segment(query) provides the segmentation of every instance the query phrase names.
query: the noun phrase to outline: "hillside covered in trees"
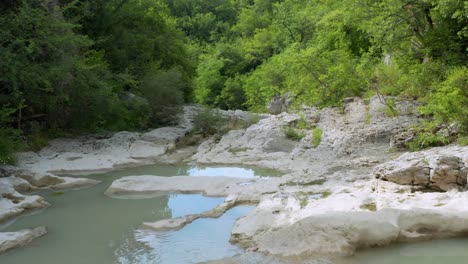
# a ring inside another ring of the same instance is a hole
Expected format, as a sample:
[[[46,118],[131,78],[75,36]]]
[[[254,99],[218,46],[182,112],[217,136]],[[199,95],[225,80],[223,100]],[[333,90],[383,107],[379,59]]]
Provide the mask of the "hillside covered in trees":
[[[320,107],[339,106],[345,97],[354,96],[369,97],[376,94],[388,97],[386,103],[392,111],[392,98],[398,97],[422,101],[420,112],[431,119],[418,130],[424,146],[444,144],[458,140],[466,143],[468,130],[468,2],[460,0],[394,0],[382,1],[360,0],[354,1],[308,0],[19,0],[0,2],[0,164],[14,162],[11,153],[20,149],[41,147],[49,138],[73,134],[123,130],[138,130],[170,124],[182,104],[192,102],[224,109],[241,109],[262,112],[273,96],[290,94],[293,108],[299,108],[302,104]],[[433,134],[435,127],[453,127],[457,128],[456,135]]]

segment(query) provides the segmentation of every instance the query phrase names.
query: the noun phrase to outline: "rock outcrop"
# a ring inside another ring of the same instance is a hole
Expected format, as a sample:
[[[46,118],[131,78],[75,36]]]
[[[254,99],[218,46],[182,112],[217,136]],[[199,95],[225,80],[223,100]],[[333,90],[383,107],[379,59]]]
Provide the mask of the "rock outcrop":
[[[48,232],[45,227],[38,227],[33,229],[26,229],[15,232],[0,232],[0,254],[14,248],[21,247],[26,245],[30,243],[35,239],[44,235]]]
[[[158,231],[178,230],[198,219],[203,218],[217,218],[223,215],[227,211],[239,203],[236,197],[228,197],[223,203],[208,211],[197,214],[186,215],[177,218],[165,219],[155,222],[144,222],[143,227],[152,229]]]
[[[206,141],[200,145],[193,159],[201,163],[221,163],[257,165],[281,170],[298,172],[305,171],[313,171],[317,175],[323,174],[342,162],[347,162],[351,159],[371,157],[375,160],[385,160],[393,156],[385,151],[388,151],[390,138],[394,135],[419,122],[419,118],[411,113],[417,105],[407,101],[396,102],[400,115],[393,117],[386,116],[384,112],[385,106],[377,97],[373,97],[368,103],[359,98],[354,98],[346,103],[343,112],[336,108],[329,108],[321,109],[310,107],[304,107],[302,115],[283,113],[273,116],[266,117],[246,129],[230,131],[219,140]],[[298,143],[286,138],[284,131],[286,127],[292,127],[299,122],[305,121],[310,128],[317,127],[321,129],[321,140],[317,146],[313,145],[313,130],[297,128],[306,136]]]
[[[279,114],[288,110],[290,102],[291,100],[290,95],[289,93],[282,96],[274,96],[270,101],[267,106],[267,109],[268,113],[275,115]]]
[[[127,166],[142,165],[153,163],[157,159],[161,159],[172,150],[176,147],[176,143],[188,133],[193,127],[192,121],[197,112],[202,108],[198,106],[186,106],[183,113],[180,117],[180,125],[172,127],[163,127],[152,130],[145,133],[129,132],[124,131],[113,134],[95,135],[86,136],[72,139],[56,139],[49,142],[49,145],[38,152],[28,152],[18,153],[17,158],[19,167],[24,170],[41,173],[67,174],[74,173],[87,173],[108,171],[114,169]],[[249,116],[248,112],[240,111],[218,111],[225,116],[247,120]],[[265,115],[259,115],[260,119]]]
[[[159,196],[169,192],[194,193],[202,193],[208,196],[213,196],[217,197],[226,196],[236,196],[238,201],[258,201],[262,194],[276,191],[281,182],[284,182],[284,179],[276,178],[261,178],[251,179],[230,177],[202,176],[198,177],[192,176],[180,176],[166,177],[158,176],[145,175],[141,176],[132,176],[124,177],[113,182],[110,187],[106,190],[105,194],[112,197],[130,196],[147,197]]]
[[[446,191],[454,188],[463,189],[466,187],[468,174],[468,147],[452,146],[454,147],[436,148],[424,151],[410,153],[406,153],[395,159],[375,167],[373,174],[375,178],[394,182],[399,184],[420,186],[442,191]]]
[[[468,152],[466,147],[454,146],[407,154],[388,152],[390,140],[395,138],[394,145],[404,144],[405,136],[397,140],[399,134],[420,121],[414,110],[418,104],[411,101],[396,101],[395,105],[398,115],[390,117],[385,114],[385,104],[376,96],[367,101],[359,98],[347,98],[343,109],[304,107],[301,114],[279,113],[275,115],[262,115],[260,121],[245,129],[233,130],[222,136],[208,139],[199,145],[191,160],[199,163],[255,165],[284,171],[285,175],[279,178],[191,177],[130,176],[114,181],[105,193],[111,197],[130,196],[138,198],[163,195],[169,192],[200,193],[210,196],[235,197],[236,202],[258,202],[255,210],[237,222],[233,230],[231,240],[244,248],[275,256],[271,258],[306,257],[325,254],[351,255],[357,248],[387,245],[393,242],[465,235],[468,231],[468,192],[460,192],[466,185]],[[19,155],[21,168],[32,169],[46,178],[25,177],[8,179],[12,189],[28,189],[25,179],[33,188],[57,180],[46,172],[63,172],[102,171],[132,164],[143,164],[169,157],[168,153],[193,126],[191,121],[196,113],[197,106],[185,107],[185,113],[178,127],[159,128],[144,134],[124,132],[106,136],[56,140],[38,153],[24,153]],[[158,230],[177,229],[200,217],[216,217],[231,205],[226,205],[198,215],[190,215],[143,225]],[[298,142],[288,139],[284,133],[286,127],[291,127],[306,135]],[[219,111],[223,115],[238,118],[248,118],[248,113],[240,111]],[[422,187],[448,192],[419,192]],[[61,186],[62,182],[51,186]]]
[[[309,197],[305,205],[303,200],[290,195],[264,197],[254,212],[238,220],[233,228],[231,241],[245,248],[280,257],[293,258],[307,258],[319,255],[344,256],[352,255],[357,249],[376,246],[384,246],[395,242],[414,241],[459,236],[463,236],[468,230],[468,206],[465,201],[468,197],[467,192],[431,193],[370,192],[366,189],[360,190],[356,189],[352,192],[335,192],[327,197]]]
[[[25,212],[30,211],[36,209],[47,207],[49,204],[41,197],[37,195],[23,195],[16,190],[32,189],[33,188],[27,181],[11,176],[6,178],[0,178],[0,223],[19,215]]]
[[[244,129],[230,131],[219,139],[210,139],[202,143],[192,159],[200,163],[245,164],[278,169],[286,172],[285,176],[273,179],[248,181],[241,179],[214,177],[210,179],[190,179],[186,177],[167,178],[152,176],[127,177],[114,182],[107,191],[110,196],[141,195],[154,195],[161,191],[196,192],[217,196],[234,196],[259,202],[255,211],[238,220],[233,229],[231,241],[245,248],[281,258],[298,258],[320,255],[351,255],[359,248],[388,245],[395,242],[420,240],[464,235],[468,230],[468,208],[466,204],[468,193],[457,191],[466,185],[466,164],[468,152],[465,147],[454,146],[436,149],[423,154],[406,154],[399,158],[400,153],[388,152],[390,140],[420,121],[413,111],[417,105],[410,101],[396,101],[398,116],[386,117],[384,104],[375,96],[368,103],[359,98],[348,98],[342,112],[333,108],[319,109],[311,107],[303,109],[302,115],[283,113],[265,117],[256,124]],[[193,220],[192,215],[153,223],[146,223],[147,227],[158,229],[177,229]],[[298,142],[285,138],[284,127],[293,126],[305,120],[310,129],[296,128],[304,133],[305,137]],[[321,141],[314,147],[312,143],[312,127],[322,128]],[[420,192],[414,186],[439,190],[452,190],[445,192]],[[377,168],[372,167],[387,160]]]

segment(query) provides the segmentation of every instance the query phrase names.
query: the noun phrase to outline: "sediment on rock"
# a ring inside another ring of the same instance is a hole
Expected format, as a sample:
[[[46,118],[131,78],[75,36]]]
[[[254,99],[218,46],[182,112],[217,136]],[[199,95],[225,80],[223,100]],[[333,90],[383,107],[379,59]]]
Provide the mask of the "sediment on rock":
[[[144,222],[143,227],[152,229],[158,231],[166,231],[170,230],[175,231],[180,229],[198,219],[205,218],[218,218],[226,212],[232,208],[238,205],[243,204],[252,204],[255,202],[249,201],[243,201],[238,199],[234,197],[228,197],[223,203],[210,210],[197,214],[193,214],[182,216],[177,218],[165,219],[155,222]]]
[[[33,229],[26,229],[14,232],[0,232],[0,254],[15,248],[24,246],[30,243],[35,239],[44,235],[48,232],[45,227],[38,227]]]
[[[0,178],[0,223],[8,220],[23,213],[36,209],[44,208],[50,205],[41,197],[37,195],[24,195],[15,190],[18,189],[22,189],[29,184],[20,179],[12,177],[6,178]]]

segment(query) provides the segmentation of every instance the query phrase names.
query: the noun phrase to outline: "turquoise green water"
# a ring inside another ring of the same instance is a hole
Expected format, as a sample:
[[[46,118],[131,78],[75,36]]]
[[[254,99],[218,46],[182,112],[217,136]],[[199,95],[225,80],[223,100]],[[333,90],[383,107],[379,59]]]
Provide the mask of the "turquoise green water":
[[[38,264],[56,264],[63,263],[72,264],[95,263],[192,263],[231,256],[242,250],[228,243],[230,232],[236,219],[244,215],[254,208],[249,206],[235,207],[218,219],[200,219],[175,232],[157,232],[139,229],[143,221],[153,221],[206,211],[223,202],[225,198],[210,198],[195,194],[187,195],[171,194],[148,199],[112,199],[103,194],[112,181],[123,176],[132,175],[150,174],[166,176],[183,175],[213,175],[210,173],[225,173],[233,170],[237,176],[252,177],[267,175],[252,169],[238,169],[220,168],[159,165],[128,169],[115,172],[85,176],[101,180],[100,184],[89,188],[67,191],[62,194],[58,192],[46,192],[40,193],[52,206],[31,215],[21,217],[0,227],[1,231],[12,231],[39,226],[47,226],[48,234],[34,241],[31,245],[0,255],[0,263],[17,264],[33,263]]]

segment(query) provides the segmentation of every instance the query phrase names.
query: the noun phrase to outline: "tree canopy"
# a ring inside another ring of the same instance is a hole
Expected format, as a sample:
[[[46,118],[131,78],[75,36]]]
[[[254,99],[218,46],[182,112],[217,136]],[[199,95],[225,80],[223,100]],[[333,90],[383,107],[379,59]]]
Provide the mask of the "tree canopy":
[[[0,134],[0,153],[12,152],[24,136],[31,146],[37,138],[68,133],[93,132],[107,130],[138,130],[171,123],[184,102],[197,102],[211,107],[264,111],[268,102],[273,96],[290,94],[296,107],[303,104],[321,107],[340,105],[346,96],[368,96],[377,91],[383,95],[416,99],[425,103],[421,112],[440,124],[458,123],[464,134],[468,134],[467,114],[468,4],[461,0],[347,0],[341,1],[321,0],[15,0],[0,3]],[[0,163],[9,162],[0,155]]]

